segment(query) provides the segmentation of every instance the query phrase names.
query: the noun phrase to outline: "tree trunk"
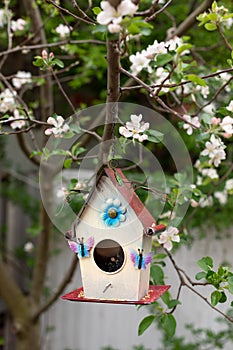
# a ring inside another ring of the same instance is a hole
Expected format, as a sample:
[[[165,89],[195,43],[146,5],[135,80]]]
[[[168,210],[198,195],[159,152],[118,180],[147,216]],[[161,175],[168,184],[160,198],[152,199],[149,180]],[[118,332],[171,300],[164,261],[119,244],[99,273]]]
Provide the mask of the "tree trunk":
[[[17,342],[16,349],[17,350],[40,350],[40,330],[39,323],[38,321],[32,322],[31,323],[30,318],[27,323],[24,325],[23,329],[17,332],[16,337]]]
[[[109,153],[113,140],[112,141],[114,130],[114,124],[118,115],[118,110],[117,101],[119,100],[120,92],[120,64],[119,43],[119,39],[115,40],[107,40],[107,60],[108,64],[107,79],[107,89],[106,110],[105,125],[99,157],[100,164],[107,163]]]

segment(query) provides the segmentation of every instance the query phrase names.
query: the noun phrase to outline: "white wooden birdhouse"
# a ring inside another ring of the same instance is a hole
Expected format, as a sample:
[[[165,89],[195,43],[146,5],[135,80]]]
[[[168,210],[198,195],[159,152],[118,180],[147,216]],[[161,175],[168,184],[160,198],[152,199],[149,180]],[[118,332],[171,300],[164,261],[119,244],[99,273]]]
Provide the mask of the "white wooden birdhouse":
[[[149,286],[150,264],[153,256],[151,249],[152,240],[151,235],[156,232],[160,232],[165,229],[165,225],[157,225],[155,220],[138,197],[133,189],[132,185],[127,179],[119,168],[104,167],[101,171],[91,192],[86,202],[73,225],[73,238],[68,240],[71,249],[78,254],[80,264],[83,289],[80,289],[81,293],[76,297],[84,300],[115,301],[122,301],[134,302],[140,300],[148,294]],[[169,287],[163,286],[163,294]],[[75,300],[66,296],[62,296],[66,299]]]

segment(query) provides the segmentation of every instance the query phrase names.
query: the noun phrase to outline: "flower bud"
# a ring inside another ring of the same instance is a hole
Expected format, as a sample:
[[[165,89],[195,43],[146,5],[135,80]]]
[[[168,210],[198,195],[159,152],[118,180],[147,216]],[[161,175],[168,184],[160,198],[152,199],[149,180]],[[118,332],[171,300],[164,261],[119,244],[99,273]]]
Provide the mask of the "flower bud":
[[[44,50],[46,49],[42,50],[42,57],[45,61],[48,57],[48,54],[46,50]]]
[[[54,53],[52,52],[50,52],[49,57],[51,59],[55,58],[54,57]]]

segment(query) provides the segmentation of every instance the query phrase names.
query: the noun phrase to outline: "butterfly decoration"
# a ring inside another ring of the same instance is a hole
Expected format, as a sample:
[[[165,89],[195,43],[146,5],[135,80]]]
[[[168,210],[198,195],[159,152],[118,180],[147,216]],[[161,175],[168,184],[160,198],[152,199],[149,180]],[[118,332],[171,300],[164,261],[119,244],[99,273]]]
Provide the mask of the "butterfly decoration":
[[[151,252],[147,254],[143,255],[143,249],[138,249],[138,254],[135,250],[131,249],[130,250],[130,256],[132,263],[133,261],[134,266],[136,269],[140,269],[145,270],[148,264],[152,261],[154,253],[152,252]]]
[[[83,238],[78,238],[78,243],[75,242],[71,240],[68,240],[68,243],[70,247],[73,252],[77,253],[78,257],[80,258],[89,257],[90,255],[90,251],[92,248],[94,244],[94,237],[89,237],[84,244],[84,238],[82,237]]]

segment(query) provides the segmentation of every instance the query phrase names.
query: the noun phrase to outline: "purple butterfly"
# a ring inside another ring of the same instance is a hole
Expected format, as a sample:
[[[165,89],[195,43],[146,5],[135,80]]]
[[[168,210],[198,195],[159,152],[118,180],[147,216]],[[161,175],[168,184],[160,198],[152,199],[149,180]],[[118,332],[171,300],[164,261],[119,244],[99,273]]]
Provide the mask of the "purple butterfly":
[[[145,270],[148,264],[152,261],[154,253],[152,252],[151,252],[147,254],[143,255],[143,249],[138,249],[138,254],[135,250],[131,249],[130,250],[130,256],[132,263],[133,261],[134,266],[136,269],[140,269]]]
[[[79,258],[89,257],[90,255],[90,251],[92,248],[94,244],[94,237],[89,237],[85,243],[84,242],[84,238],[82,237],[83,238],[78,238],[78,243],[74,242],[75,241],[68,240],[68,243],[72,251],[73,251],[77,254]]]

